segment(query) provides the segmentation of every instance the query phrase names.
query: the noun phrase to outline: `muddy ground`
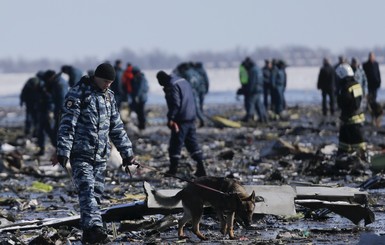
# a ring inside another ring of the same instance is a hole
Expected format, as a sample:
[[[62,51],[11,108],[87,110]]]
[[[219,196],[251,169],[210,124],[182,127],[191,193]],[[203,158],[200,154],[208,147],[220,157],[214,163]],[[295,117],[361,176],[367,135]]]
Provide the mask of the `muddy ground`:
[[[305,183],[355,187],[374,176],[368,164],[341,169],[335,169],[334,164],[335,151],[338,140],[338,117],[322,118],[319,105],[290,106],[281,120],[271,120],[268,124],[250,123],[238,128],[221,127],[208,119],[205,126],[198,129],[198,137],[207,160],[207,173],[213,176],[234,176],[245,184],[272,185]],[[294,217],[280,217],[269,215],[254,215],[253,226],[247,230],[236,224],[235,231],[238,240],[232,241],[220,234],[218,224],[214,216],[209,213],[202,218],[201,230],[210,240],[202,242],[191,232],[190,225],[185,230],[190,239],[178,241],[176,220],[182,213],[166,216],[173,224],[161,231],[153,230],[149,226],[166,217],[162,214],[145,216],[138,220],[106,223],[112,244],[140,244],[147,243],[162,244],[177,243],[240,244],[385,244],[384,231],[385,218],[384,211],[385,207],[383,181],[374,188],[369,190],[369,207],[375,214],[376,221],[368,226],[362,224],[356,225],[347,219],[331,212],[322,218],[315,216],[310,210],[297,206],[298,215]],[[52,167],[49,160],[53,148],[48,144],[46,155],[38,158],[32,156],[37,150],[33,139],[26,139],[23,135],[22,127],[23,111],[19,108],[0,108],[0,139],[2,146],[0,200],[0,226],[30,220],[52,218],[60,218],[77,215],[79,210],[77,198],[71,181],[66,172],[58,166]],[[145,199],[143,184],[144,179],[157,189],[178,188],[185,186],[185,182],[172,178],[163,177],[162,172],[167,170],[168,164],[167,153],[169,130],[165,125],[166,108],[161,105],[148,106],[148,127],[143,132],[136,129],[136,118],[134,114],[127,121],[127,132],[134,145],[134,150],[141,163],[150,168],[141,168],[134,172],[132,179],[114,163],[109,164],[106,180],[106,188],[102,208],[107,208],[117,204],[128,203]],[[34,229],[0,233],[0,244],[80,244],[81,232],[76,226]],[[365,136],[368,140],[368,147],[371,155],[380,153],[385,145],[384,135],[385,131],[381,128],[374,128],[367,122],[364,127]],[[205,112],[207,116],[220,115],[231,120],[239,120],[243,115],[242,105],[206,105]],[[184,149],[183,157],[178,176],[189,179],[194,172],[195,164]],[[279,138],[298,148],[306,150],[306,154],[283,149],[275,150]],[[320,149],[330,149],[325,152]],[[125,119],[127,114],[123,112]]]

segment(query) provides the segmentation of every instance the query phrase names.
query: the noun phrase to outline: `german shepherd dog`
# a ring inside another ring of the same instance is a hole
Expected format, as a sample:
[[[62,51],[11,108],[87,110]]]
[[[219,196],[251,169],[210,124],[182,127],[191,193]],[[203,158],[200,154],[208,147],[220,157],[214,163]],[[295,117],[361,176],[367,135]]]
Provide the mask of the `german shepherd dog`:
[[[174,196],[168,197],[159,194],[156,190],[152,190],[155,200],[160,206],[171,207],[177,205],[181,200],[184,211],[183,217],[178,221],[178,235],[180,239],[188,238],[184,235],[183,226],[190,220],[192,220],[192,229],[194,234],[202,240],[207,240],[205,236],[199,231],[199,224],[203,213],[204,205],[210,205],[216,213],[221,223],[221,231],[224,235],[229,234],[230,239],[235,239],[233,227],[235,216],[244,227],[249,227],[251,222],[256,199],[254,190],[251,195],[247,194],[245,188],[237,181],[233,179],[220,177],[211,177],[205,176],[195,179],[195,182],[191,182]],[[260,197],[257,197],[259,202],[264,199]]]

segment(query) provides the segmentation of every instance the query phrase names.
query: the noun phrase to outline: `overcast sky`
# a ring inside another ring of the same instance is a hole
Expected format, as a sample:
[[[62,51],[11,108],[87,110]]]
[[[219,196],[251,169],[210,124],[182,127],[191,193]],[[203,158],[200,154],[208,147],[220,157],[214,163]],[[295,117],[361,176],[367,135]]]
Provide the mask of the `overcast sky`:
[[[21,58],[30,59],[50,58],[69,61],[90,56],[102,59],[125,48],[131,49],[139,54],[159,49],[171,54],[182,56],[198,51],[225,51],[239,46],[251,51],[258,47],[282,48],[288,45],[304,45],[310,48],[327,48],[336,53],[343,52],[347,47],[364,48],[385,47],[384,19],[385,1],[379,0],[229,0],[88,0],[0,0],[0,59],[7,58],[17,59]]]

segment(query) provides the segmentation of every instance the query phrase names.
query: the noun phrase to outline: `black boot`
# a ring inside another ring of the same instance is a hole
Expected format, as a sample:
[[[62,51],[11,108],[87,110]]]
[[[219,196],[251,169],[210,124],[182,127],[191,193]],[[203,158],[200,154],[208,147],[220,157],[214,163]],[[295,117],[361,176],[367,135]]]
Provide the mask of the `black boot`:
[[[176,175],[177,171],[178,163],[179,163],[179,159],[177,158],[172,158],[170,159],[170,163],[169,170],[164,174],[167,176],[172,176]]]
[[[198,161],[197,162],[197,169],[194,175],[197,177],[207,176],[206,175],[206,173],[204,165],[204,161],[202,160]]]
[[[106,241],[108,236],[107,237],[107,232],[103,227],[95,226],[94,227],[87,229],[83,230],[82,242],[85,244],[89,244],[102,243]]]

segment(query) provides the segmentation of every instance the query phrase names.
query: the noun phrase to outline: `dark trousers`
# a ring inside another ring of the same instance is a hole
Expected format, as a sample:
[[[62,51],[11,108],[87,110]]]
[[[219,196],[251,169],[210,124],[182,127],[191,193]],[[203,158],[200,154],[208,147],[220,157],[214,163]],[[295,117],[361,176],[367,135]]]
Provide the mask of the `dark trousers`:
[[[133,101],[132,106],[133,109],[137,115],[138,121],[138,128],[141,129],[145,129],[146,120],[145,109],[145,102],[137,102]]]
[[[268,110],[269,108],[269,104],[272,102],[270,97],[270,102],[269,99],[270,96],[271,97],[271,93],[271,87],[269,83],[264,83],[263,101],[264,103],[265,109]]]
[[[38,132],[38,114],[34,107],[26,104],[25,126],[24,130],[25,134],[25,135],[29,135],[32,131],[32,136],[36,137]]]
[[[274,94],[272,102],[274,110],[275,113],[279,115],[284,109],[285,108],[284,91],[284,87],[282,86],[278,86],[272,89]]]
[[[328,115],[327,114],[328,109],[327,108],[327,100],[329,97],[329,104],[330,114],[333,115],[334,115],[335,109],[335,94],[332,90],[332,92],[322,91],[322,111],[324,116]]]
[[[179,132],[172,130],[169,145],[169,154],[170,160],[175,159],[180,159],[181,155],[182,147],[185,146],[188,151],[193,159],[198,162],[203,160],[203,155],[198,143],[196,133],[195,121],[190,122],[178,122]]]
[[[196,114],[200,123],[201,126],[205,125],[204,124],[204,115],[202,110],[203,106],[204,105],[201,105],[200,93],[199,95],[198,92],[194,92],[194,97],[196,109]]]
[[[362,131],[362,125],[360,124],[343,124],[340,126],[339,135],[339,142],[338,153],[346,152],[348,153],[359,150],[365,150],[366,146]]]
[[[372,88],[368,88],[368,98],[373,101],[376,101],[377,97],[377,90],[379,89]]]

